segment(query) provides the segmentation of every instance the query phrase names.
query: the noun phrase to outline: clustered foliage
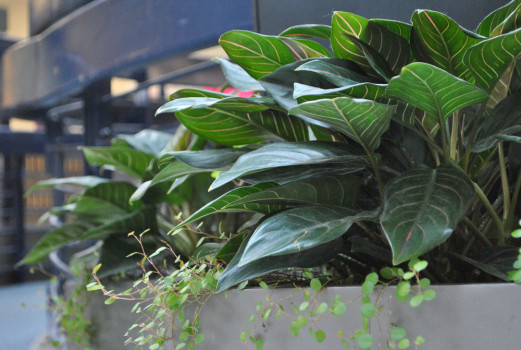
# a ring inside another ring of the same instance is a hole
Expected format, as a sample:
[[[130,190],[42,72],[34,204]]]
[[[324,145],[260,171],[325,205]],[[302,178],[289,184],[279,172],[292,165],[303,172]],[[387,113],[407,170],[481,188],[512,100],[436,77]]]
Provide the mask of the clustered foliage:
[[[283,268],[316,266],[337,258],[346,276],[363,276],[372,269],[388,265],[398,265],[420,256],[430,262],[427,272],[435,282],[506,279],[518,252],[509,234],[520,215],[519,194],[521,186],[520,153],[521,108],[519,104],[521,37],[518,21],[521,3],[514,1],[485,18],[474,32],[464,29],[445,14],[421,9],[413,13],[410,24],[390,20],[368,19],[346,12],[334,12],[331,25],[305,25],[289,28],[276,37],[239,30],[230,31],[221,36],[220,43],[232,62],[219,59],[231,87],[255,92],[248,98],[194,89],[180,90],[171,96],[172,101],[160,108],[158,113],[173,113],[184,126],[214,144],[214,149],[174,153],[165,169],[182,165],[220,172],[210,187],[211,192],[233,182],[236,187],[203,207],[175,228],[181,228],[210,214],[233,211],[257,212],[264,216],[250,233],[244,233],[240,245],[219,281],[218,290],[222,291],[240,282]],[[330,42],[330,49],[312,39]]]
[[[218,59],[231,86],[252,92],[251,98],[195,89],[178,90],[157,113],[174,113],[182,125],[171,140],[169,134],[147,130],[132,136],[119,136],[110,147],[89,147],[82,149],[89,163],[118,170],[134,179],[121,181],[87,177],[53,180],[36,186],[80,185],[86,189],[64,206],[53,210],[53,214],[72,216],[73,220],[46,235],[22,262],[35,263],[60,246],[76,240],[104,240],[100,257],[106,275],[135,264],[124,257],[138,248],[123,232],[150,230],[146,244],[156,248],[166,239],[184,258],[193,255],[201,233],[194,232],[193,222],[204,220],[200,231],[214,232],[215,240],[200,247],[212,251],[228,265],[219,281],[218,292],[236,284],[280,269],[315,267],[332,261],[344,279],[362,280],[367,273],[388,265],[399,265],[419,256],[430,263],[427,272],[433,281],[484,281],[496,278],[505,280],[518,254],[518,244],[509,235],[520,216],[519,195],[521,187],[521,108],[518,102],[521,84],[521,29],[517,29],[521,2],[516,0],[486,16],[474,33],[461,27],[449,17],[436,11],[418,10],[413,13],[410,24],[391,20],[367,19],[348,12],[334,12],[331,25],[305,25],[293,27],[274,37],[236,29],[222,35],[219,42],[232,61]],[[238,216],[221,214],[243,212]]]

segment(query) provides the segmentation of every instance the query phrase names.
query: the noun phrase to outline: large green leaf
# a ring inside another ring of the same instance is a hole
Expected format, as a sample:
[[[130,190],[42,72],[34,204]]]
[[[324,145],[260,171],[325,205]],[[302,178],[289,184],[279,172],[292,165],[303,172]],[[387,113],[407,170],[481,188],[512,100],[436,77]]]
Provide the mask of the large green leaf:
[[[265,89],[277,102],[281,106],[287,110],[298,104],[293,97],[294,84],[299,83],[324,88],[333,88],[336,86],[322,76],[314,72],[304,70],[298,71],[298,67],[315,60],[301,60],[278,69],[274,72],[264,77],[259,81]],[[333,63],[344,68],[349,68],[349,61],[327,58],[319,60]]]
[[[88,189],[74,202],[75,206],[73,212],[76,216],[87,217],[94,223],[101,224],[114,219],[114,217],[125,215],[132,211],[136,210],[141,207],[141,202],[135,202],[130,204],[129,200],[136,189],[135,186],[125,182],[107,182]]]
[[[236,204],[253,202],[258,203],[264,203],[288,205],[315,205],[320,204],[334,206],[353,208],[360,192],[361,181],[358,177],[342,176],[320,176],[307,178],[268,188],[258,192],[246,195],[246,196],[235,201]]]
[[[174,100],[164,105],[158,110],[156,114],[175,112],[177,119],[196,134],[214,142],[229,145],[240,145],[271,140],[282,140],[298,141],[307,139],[307,130],[303,122],[282,112],[267,107],[264,103],[267,99],[255,98],[248,99],[235,97],[222,98],[193,97]]]
[[[479,153],[489,149],[497,145],[500,140],[507,140],[521,142],[521,137],[513,135],[521,130],[521,105],[520,107],[521,92],[514,93],[516,94],[511,95],[497,105],[486,118],[483,123],[479,134],[476,141],[472,146],[472,151]]]
[[[136,178],[142,178],[154,156],[147,153],[137,150],[124,147],[81,147],[87,161],[90,165],[101,166],[111,166],[118,170]]]
[[[312,86],[296,83],[294,87],[294,97],[299,104],[320,99],[326,99],[324,98],[332,99],[338,97],[346,97],[346,96],[374,101],[385,98],[387,85],[385,84],[362,83],[331,89],[323,89]]]
[[[268,214],[276,210],[280,210],[281,206],[277,205],[250,203],[241,199],[253,194],[263,191],[276,185],[273,183],[263,183],[248,187],[240,187],[232,190],[224,194],[218,198],[208,203],[198,210],[185,220],[174,228],[173,231],[192,222],[202,219],[204,217],[220,212],[241,212],[245,211],[250,212],[258,212]]]
[[[299,165],[281,166],[252,173],[239,177],[247,183],[252,184],[266,182],[273,182],[282,185],[292,182],[319,176],[346,176],[364,170],[368,164],[366,157],[353,155],[325,157],[316,162],[312,161],[305,164]]]
[[[342,239],[338,239],[301,252],[279,256],[272,256],[260,259],[252,263],[242,266],[238,266],[247,243],[246,239],[219,279],[217,287],[217,292],[221,292],[243,281],[251,279],[279,270],[293,267],[298,268],[307,268],[319,266],[328,262],[344,249]]]
[[[459,254],[451,253],[450,255],[468,263],[481,270],[491,275],[508,282],[508,273],[514,270],[513,266],[519,255],[519,248],[509,247],[493,246],[491,247],[487,247],[471,258]]]
[[[391,117],[394,112],[394,106],[378,103],[374,101],[358,99],[354,99],[347,97],[341,97],[330,100],[326,99],[313,101],[304,103],[290,110],[289,113],[299,115],[303,115],[309,118],[328,124],[333,128],[344,133],[349,137],[365,147],[375,150],[379,145],[382,134],[388,129]]]
[[[160,158],[159,163],[161,169],[176,159],[193,167],[204,169],[215,169],[224,168],[231,165],[236,161],[238,157],[252,150],[251,148],[245,147],[240,148],[233,148],[211,149],[196,151],[187,151],[167,152]]]
[[[361,157],[356,157],[350,156],[342,145],[334,143],[313,141],[309,142],[289,143],[289,142],[269,144],[257,150],[253,151],[241,156],[229,170],[221,172],[210,188],[214,189],[240,177],[272,169],[296,166],[313,165],[323,166],[329,162],[336,163],[343,161],[347,162],[347,158],[351,157],[354,161],[361,160]]]
[[[297,38],[312,38],[314,37],[329,40],[331,36],[331,26],[326,25],[314,24],[307,24],[303,25],[299,25],[290,27],[285,30],[278,35],[285,36]]]
[[[457,23],[447,16],[438,12],[426,10],[416,10],[412,17],[416,50],[422,52],[420,56],[428,62],[462,79],[469,80],[472,78],[468,67],[463,64],[463,56],[469,47],[479,42],[481,40],[466,33]]]
[[[410,64],[403,68],[401,74],[390,81],[387,90],[388,97],[397,97],[409,104],[422,110],[427,113],[426,119],[422,121],[425,128],[430,132],[437,130],[438,124],[440,119],[445,120],[455,111],[465,107],[485,101],[489,96],[487,92],[467,82],[452,75],[441,69],[426,63],[418,62]]]
[[[197,174],[199,173],[210,172],[218,169],[207,169],[195,168],[189,165],[179,161],[171,163],[164,168],[152,179],[151,186],[159,184],[166,182],[170,182],[174,181],[179,178],[189,175]]]
[[[366,26],[362,36],[356,37],[358,39],[362,41],[374,50],[383,60],[394,74],[398,74],[403,66],[404,66],[409,62],[410,54],[410,47],[408,41],[402,36],[389,29],[385,26],[374,21],[369,21]],[[354,42],[359,48],[363,52],[359,45],[355,42]]]
[[[81,240],[92,240],[103,239],[113,234],[122,235],[126,235],[131,232],[140,233],[150,229],[151,234],[157,234],[158,230],[156,218],[156,209],[154,206],[148,205],[124,215],[114,216],[111,220],[107,220],[102,224],[87,231],[81,236]],[[64,242],[65,244],[70,242]]]
[[[355,221],[364,220],[375,220],[378,215],[378,211],[368,212],[360,212],[347,208],[324,206],[308,206],[288,210],[270,217],[261,223],[254,232],[249,241],[238,265],[242,266],[269,256],[284,255],[303,251],[331,241],[345,234]]]
[[[521,0],[514,0],[506,5],[501,7],[494,11],[485,18],[479,25],[476,31],[478,34],[487,37],[491,37],[491,35],[497,27],[501,25],[517,8],[521,4]]]
[[[276,37],[263,35],[241,30],[232,30],[222,35],[219,42],[222,47],[231,59],[245,70],[253,78],[258,79],[295,60],[290,49]]]
[[[47,233],[35,244],[29,252],[17,265],[33,264],[43,260],[52,252],[65,244],[79,240],[83,235],[86,232],[92,227],[92,224],[87,221],[76,221],[62,226]]]
[[[306,71],[315,73],[336,86],[340,87],[344,87],[347,85],[352,85],[367,81],[368,78],[346,66],[343,61],[333,60],[311,60],[297,67],[294,71]],[[342,66],[338,64],[342,62]]]
[[[126,135],[124,134],[116,136],[116,137],[112,143],[112,147],[118,146],[122,146],[124,143],[132,147],[137,150],[144,152],[153,156],[157,156],[159,154],[164,150],[172,136],[171,134],[155,130],[146,129],[140,131],[133,135]]]
[[[285,44],[292,52],[295,60],[301,60],[311,58],[331,57],[331,53],[325,48],[320,44],[315,41],[303,39],[294,39],[286,37],[279,37],[279,40]]]
[[[351,40],[350,35],[361,39],[368,22],[366,18],[347,12],[334,12],[332,19],[332,25],[331,44],[335,57],[354,61],[367,70],[372,71],[372,69],[365,57],[356,44]]]
[[[151,206],[147,206],[133,212],[122,215],[114,215],[111,220],[106,220],[102,225],[96,225],[88,218],[81,218],[77,219],[73,222],[51,231],[44,235],[40,240],[19,264],[28,264],[35,263],[44,259],[52,252],[63,246],[76,241],[87,241],[100,239],[104,239],[114,234],[127,235],[130,231],[142,232],[149,229],[153,232],[157,232],[157,225],[155,217],[155,208]]]
[[[449,165],[443,165],[436,169],[431,169],[424,166],[419,166],[406,171],[386,185],[384,196],[384,209],[381,219],[381,225],[393,251],[393,263],[398,264],[418,256],[430,250],[445,241],[451,234],[459,221],[466,213],[474,197],[473,187],[467,176],[459,170]]]
[[[95,176],[76,176],[78,177],[57,178],[41,181],[37,183],[28,190],[26,195],[28,195],[35,191],[39,189],[52,187],[61,190],[65,191],[70,188],[76,189],[81,188],[86,188],[95,186],[99,184],[112,181],[108,179]]]
[[[479,86],[488,91],[492,90],[497,82],[503,77],[503,75],[518,58],[521,53],[521,28],[512,32],[489,39],[481,42],[468,49],[463,58],[465,64],[470,70]]]
[[[219,58],[217,57],[212,59],[220,64],[223,72],[227,81],[235,88],[244,91],[248,91],[252,90],[257,91],[262,91],[265,89],[240,66],[225,59]]]
[[[407,42],[409,42],[411,37],[412,25],[410,24],[399,21],[383,19],[371,19],[370,22],[375,22],[386,27],[388,29],[401,36],[406,39]]]
[[[332,19],[332,35],[331,42],[333,50],[336,57],[347,59],[358,63],[369,74],[374,76],[376,72],[387,80],[394,75],[393,71],[396,75],[404,65],[408,63],[410,56],[410,49],[408,41],[405,37],[395,32],[396,25],[395,30],[389,29],[386,25],[378,23],[377,21],[369,21],[365,18],[346,12],[335,12]]]

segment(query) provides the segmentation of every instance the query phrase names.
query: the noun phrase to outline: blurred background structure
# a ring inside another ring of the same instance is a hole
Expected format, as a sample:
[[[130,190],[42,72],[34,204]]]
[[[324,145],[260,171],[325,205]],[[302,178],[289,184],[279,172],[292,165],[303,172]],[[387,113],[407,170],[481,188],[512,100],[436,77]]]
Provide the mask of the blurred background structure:
[[[97,169],[85,169],[83,160],[77,150],[77,145],[106,145],[115,134],[134,133],[146,127],[175,129],[174,118],[154,118],[155,109],[166,101],[169,93],[183,86],[216,87],[225,83],[220,68],[209,58],[223,54],[216,46],[220,34],[232,29],[253,29],[252,5],[250,1],[226,0],[218,3],[210,0],[93,0],[0,0],[0,45],[2,64],[0,79],[1,100],[0,111],[0,218],[0,285],[42,277],[28,274],[24,268],[14,270],[13,266],[49,227],[37,224],[38,218],[53,205],[64,201],[60,194],[41,189],[24,198],[23,193],[36,182],[45,178],[91,174]]]

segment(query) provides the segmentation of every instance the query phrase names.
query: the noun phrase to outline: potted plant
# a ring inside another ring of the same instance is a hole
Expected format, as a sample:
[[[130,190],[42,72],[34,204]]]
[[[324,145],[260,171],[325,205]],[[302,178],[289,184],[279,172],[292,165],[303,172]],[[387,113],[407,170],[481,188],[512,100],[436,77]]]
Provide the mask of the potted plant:
[[[271,273],[305,268],[284,282],[311,278],[311,289],[320,293],[323,284],[362,284],[360,313],[363,326],[347,343],[367,350],[377,343],[368,330],[378,307],[368,298],[376,284],[399,280],[394,294],[416,306],[433,297],[429,284],[476,283],[520,280],[518,269],[519,241],[511,236],[520,217],[519,194],[521,190],[520,151],[521,114],[519,104],[521,81],[518,62],[521,51],[521,29],[517,29],[521,1],[515,0],[486,17],[474,32],[464,29],[445,14],[422,9],[412,13],[411,24],[391,20],[369,19],[347,12],[334,12],[331,25],[306,25],[291,27],[275,37],[240,30],[224,33],[219,42],[232,61],[218,60],[231,86],[255,92],[250,98],[187,88],[176,92],[157,113],[173,113],[188,130],[213,144],[212,148],[164,153],[158,159],[159,172],[138,187],[133,197],[138,198],[179,186],[190,173],[203,172],[215,174],[209,193],[232,187],[183,219],[171,232],[175,236],[206,216],[226,212],[256,213],[242,231],[234,231],[223,247],[210,254],[227,264],[215,288],[220,293],[238,284],[282,282]],[[493,285],[490,293],[484,284],[456,288],[456,296],[447,297],[446,290],[435,286],[439,299],[456,301],[447,312],[457,307],[473,311],[484,299],[468,306],[462,302],[479,289],[494,295],[505,292],[519,293],[516,285]],[[313,311],[307,308],[315,298],[304,292],[304,308],[301,303],[291,329],[307,327],[307,322],[319,314],[320,302]],[[437,336],[436,348],[477,348],[473,341],[461,342],[449,335]],[[514,343],[504,335],[492,336],[482,333],[474,337],[481,345],[483,337],[493,340],[492,347],[512,347]],[[331,289],[327,308],[335,317],[344,306]],[[270,321],[269,301],[258,308],[265,323]],[[216,301],[217,306],[226,309],[241,297],[231,293],[230,302]],[[316,328],[311,327],[310,335],[318,341],[325,340]],[[404,340],[401,330],[391,333],[391,340]],[[499,328],[512,327],[511,318],[507,316]],[[264,345],[262,338],[251,337],[258,349]],[[327,279],[319,276],[323,265],[327,264]],[[330,41],[330,49],[313,38]],[[443,321],[455,315],[441,314]],[[307,319],[295,324],[301,315]],[[394,317],[383,323],[395,323]]]
[[[207,168],[207,159],[232,166],[218,174],[209,190],[233,183],[238,187],[212,201],[178,225],[178,229],[210,214],[229,211],[248,211],[260,213],[263,217],[250,232],[235,238],[243,240],[240,246],[235,242],[224,248],[229,256],[232,244],[235,252],[218,282],[217,291],[223,291],[235,285],[281,269],[314,267],[329,262],[339,279],[362,282],[367,274],[386,266],[401,266],[419,257],[429,265],[422,273],[434,283],[475,283],[519,280],[511,271],[519,253],[519,242],[510,236],[520,216],[519,195],[521,184],[519,161],[521,121],[518,109],[520,81],[518,59],[521,52],[517,19],[521,3],[514,0],[485,18],[474,32],[464,29],[445,14],[421,9],[413,13],[410,24],[391,20],[367,19],[348,12],[334,12],[331,25],[304,25],[289,28],[276,37],[245,31],[233,31],[223,34],[219,42],[233,62],[219,60],[230,84],[239,89],[257,91],[250,99],[198,90],[180,90],[171,96],[172,101],[160,108],[158,113],[174,113],[180,122],[195,133],[219,145],[232,146],[221,150],[222,158],[207,150],[169,153],[176,160],[197,168]],[[331,50],[309,38],[329,39]],[[226,149],[230,152],[245,152],[231,162]]]

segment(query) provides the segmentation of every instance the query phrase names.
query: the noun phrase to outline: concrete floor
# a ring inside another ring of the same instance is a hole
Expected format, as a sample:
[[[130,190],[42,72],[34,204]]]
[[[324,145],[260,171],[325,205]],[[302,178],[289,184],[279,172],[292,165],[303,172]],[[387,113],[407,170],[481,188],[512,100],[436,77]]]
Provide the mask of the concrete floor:
[[[26,350],[30,349],[32,344],[44,334],[46,330],[46,289],[48,282],[31,282],[16,285],[0,287],[0,349],[13,350]]]

